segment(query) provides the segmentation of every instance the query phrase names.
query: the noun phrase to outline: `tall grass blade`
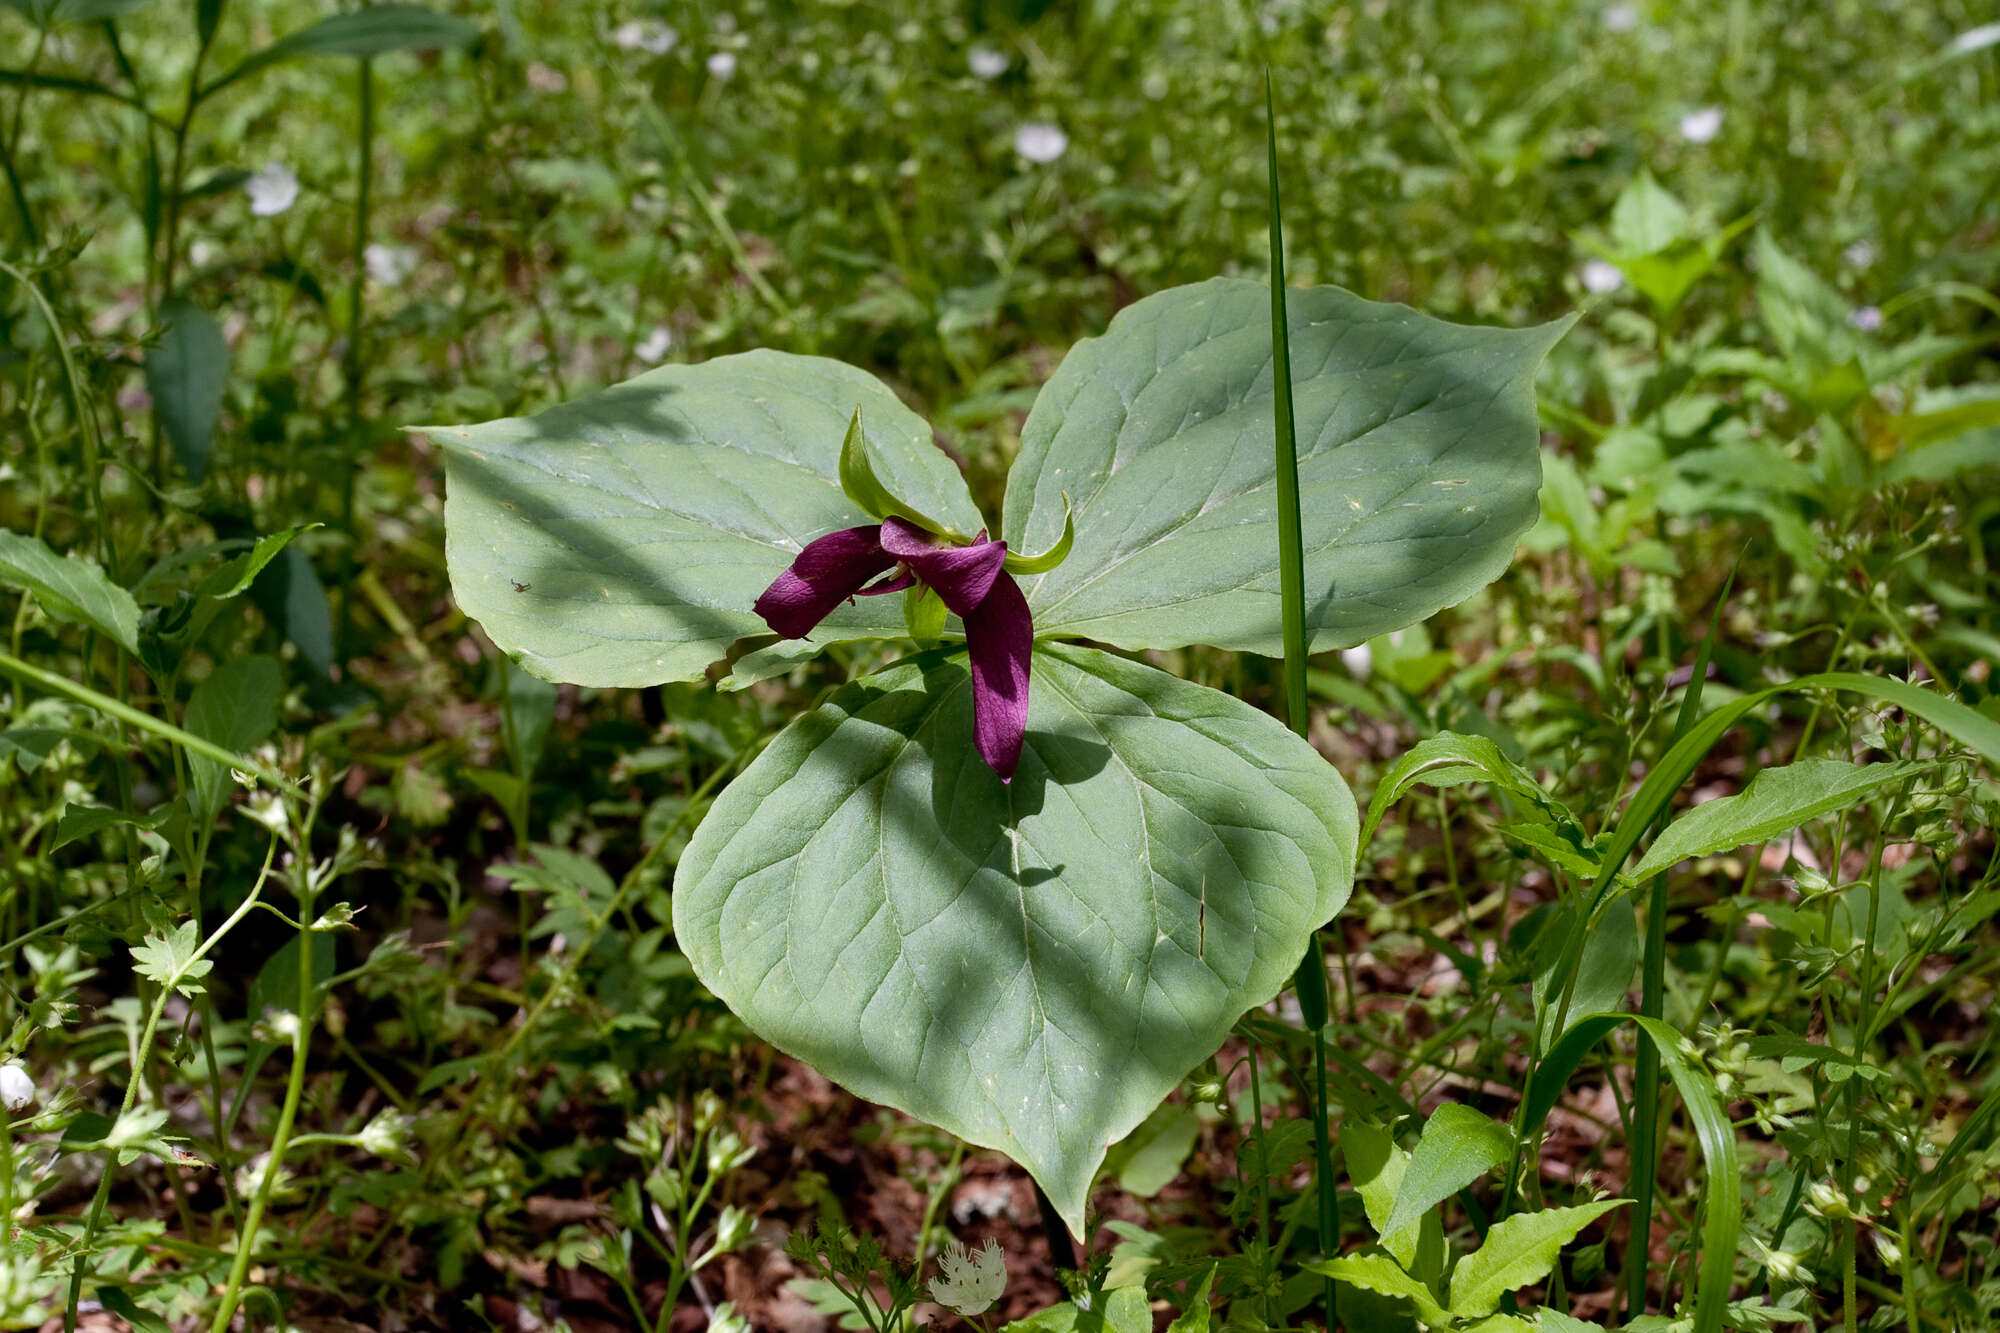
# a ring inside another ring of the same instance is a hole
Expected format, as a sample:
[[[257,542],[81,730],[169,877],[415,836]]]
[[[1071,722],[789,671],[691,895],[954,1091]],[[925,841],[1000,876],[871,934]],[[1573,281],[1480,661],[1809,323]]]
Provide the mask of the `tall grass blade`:
[[[1306,738],[1309,728],[1306,683],[1307,646],[1304,625],[1303,550],[1283,255],[1282,221],[1272,79],[1266,70],[1268,218],[1271,253],[1271,300],[1274,414],[1286,719],[1296,734]],[[1308,1095],[1312,1110],[1319,1231],[1324,1254],[1338,1255],[1340,1243],[1327,1108],[1327,1064],[1325,1026],[1328,1020],[1327,987],[1324,958],[1316,933],[1295,975],[1302,1020],[1313,1035],[1314,1081]],[[1334,1282],[1328,1278],[1325,1296],[1330,1328],[1334,1324],[1336,1300]]]

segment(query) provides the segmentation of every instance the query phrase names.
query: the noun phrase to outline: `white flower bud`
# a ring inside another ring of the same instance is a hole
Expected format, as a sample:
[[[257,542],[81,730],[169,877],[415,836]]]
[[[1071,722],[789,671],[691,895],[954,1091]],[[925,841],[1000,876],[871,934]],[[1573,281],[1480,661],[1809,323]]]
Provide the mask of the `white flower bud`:
[[[0,1102],[9,1111],[20,1111],[35,1099],[36,1090],[33,1080],[19,1063],[9,1062],[0,1066]]]

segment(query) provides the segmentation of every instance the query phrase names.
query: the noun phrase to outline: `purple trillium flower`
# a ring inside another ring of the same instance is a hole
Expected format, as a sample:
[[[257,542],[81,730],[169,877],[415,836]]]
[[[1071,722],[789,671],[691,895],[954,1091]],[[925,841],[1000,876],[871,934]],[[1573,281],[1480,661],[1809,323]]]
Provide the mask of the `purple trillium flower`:
[[[844,601],[854,596],[896,592],[917,584],[931,590],[964,622],[973,683],[975,740],[981,756],[1003,781],[1011,781],[1021,754],[1028,714],[1028,684],[1033,632],[1031,612],[1014,578],[1004,568],[1007,544],[983,537],[963,546],[891,515],[883,523],[837,531],[810,542],[753,605],[773,631],[786,638],[803,637]]]

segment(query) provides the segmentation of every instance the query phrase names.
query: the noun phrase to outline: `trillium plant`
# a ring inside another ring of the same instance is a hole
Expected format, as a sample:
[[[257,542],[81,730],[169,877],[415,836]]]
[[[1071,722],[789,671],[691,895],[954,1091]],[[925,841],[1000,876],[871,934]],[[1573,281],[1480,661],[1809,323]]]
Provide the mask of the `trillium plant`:
[[[668,367],[529,417],[431,430],[448,453],[447,554],[457,600],[517,662],[547,679],[609,688],[711,679],[727,691],[790,672],[831,644],[894,639],[913,651],[800,714],[729,784],[703,819],[674,874],[674,932],[698,976],[757,1032],[861,1096],[894,1106],[1022,1163],[1076,1233],[1102,1157],[1220,1044],[1238,1016],[1274,998],[1351,891],[1358,833],[1354,800],[1333,766],[1281,724],[1245,702],[1165,673],[1131,654],[1193,646],[1282,655],[1272,305],[1262,283],[1220,278],[1144,298],[1071,350],[1026,417],[998,523],[989,526],[930,427],[871,375],[833,360],[764,350]],[[1305,641],[1312,651],[1343,649],[1421,620],[1497,577],[1536,512],[1539,469],[1532,378],[1562,325],[1517,331],[1456,325],[1329,287],[1289,292],[1287,315],[1303,549]]]

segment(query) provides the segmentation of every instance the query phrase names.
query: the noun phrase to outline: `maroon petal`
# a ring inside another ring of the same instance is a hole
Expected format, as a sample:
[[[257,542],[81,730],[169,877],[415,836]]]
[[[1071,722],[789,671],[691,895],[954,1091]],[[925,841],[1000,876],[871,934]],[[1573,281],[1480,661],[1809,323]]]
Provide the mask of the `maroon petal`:
[[[808,543],[793,562],[754,603],[754,609],[776,633],[785,638],[803,637],[846,599],[862,591],[868,581],[898,564],[897,558],[883,550],[880,526],[871,525],[833,532]]]
[[[1006,545],[998,541],[982,541],[960,546],[891,516],[882,524],[882,548],[906,564],[925,585],[936,591],[949,610],[964,619],[985,600],[1004,564]]]
[[[1003,781],[1011,781],[1022,749],[1029,710],[1028,691],[1033,632],[1031,611],[1012,576],[1002,573],[994,580],[987,596],[964,619],[973,680],[975,741],[982,756]]]

